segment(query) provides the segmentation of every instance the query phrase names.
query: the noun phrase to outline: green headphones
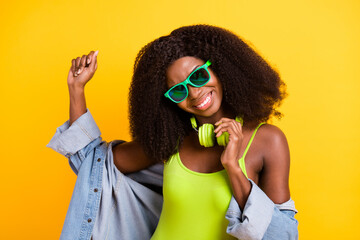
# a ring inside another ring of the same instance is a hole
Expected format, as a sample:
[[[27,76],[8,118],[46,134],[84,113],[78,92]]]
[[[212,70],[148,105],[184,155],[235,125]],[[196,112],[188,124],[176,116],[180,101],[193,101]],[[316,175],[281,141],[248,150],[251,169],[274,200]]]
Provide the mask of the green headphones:
[[[201,145],[205,147],[213,147],[215,143],[215,140],[214,125],[208,123],[204,124],[197,129],[197,123],[195,118],[194,116],[190,118],[190,119],[192,127],[197,131],[198,131],[198,135],[200,144]],[[216,138],[217,144],[221,146],[225,146],[228,144],[229,140],[229,133],[227,132],[223,132],[220,136]],[[235,120],[243,125],[243,121],[241,117],[237,116]]]

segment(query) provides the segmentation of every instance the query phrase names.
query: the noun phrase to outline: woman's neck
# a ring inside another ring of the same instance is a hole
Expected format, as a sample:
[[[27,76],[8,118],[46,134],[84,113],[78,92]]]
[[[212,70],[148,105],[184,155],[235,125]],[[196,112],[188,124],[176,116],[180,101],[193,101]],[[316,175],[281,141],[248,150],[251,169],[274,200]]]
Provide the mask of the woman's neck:
[[[212,115],[208,117],[204,116],[195,116],[200,125],[207,123],[215,124],[218,121],[222,118],[224,117],[227,118],[235,119],[236,116],[234,112],[224,107],[223,107],[219,109],[219,111]]]

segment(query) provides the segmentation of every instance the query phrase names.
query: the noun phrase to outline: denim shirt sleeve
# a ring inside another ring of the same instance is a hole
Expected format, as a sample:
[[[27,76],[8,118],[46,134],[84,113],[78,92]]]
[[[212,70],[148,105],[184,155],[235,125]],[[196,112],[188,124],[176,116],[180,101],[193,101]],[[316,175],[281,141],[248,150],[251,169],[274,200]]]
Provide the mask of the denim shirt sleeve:
[[[225,217],[230,221],[227,228],[227,233],[239,239],[246,240],[273,240],[298,239],[297,221],[294,217],[295,213],[297,212],[295,208],[294,203],[291,199],[289,201],[282,204],[274,204],[260,188],[251,180],[249,180],[253,186],[243,211],[241,211],[234,197],[231,199],[228,210]]]
[[[69,120],[56,129],[56,131],[54,135],[50,141],[46,146],[50,148],[63,155],[69,159],[69,163],[73,171],[74,171],[77,175],[82,162],[90,151],[91,151],[97,146],[101,143],[101,133],[92,116],[88,108],[87,112],[82,115],[70,126]]]

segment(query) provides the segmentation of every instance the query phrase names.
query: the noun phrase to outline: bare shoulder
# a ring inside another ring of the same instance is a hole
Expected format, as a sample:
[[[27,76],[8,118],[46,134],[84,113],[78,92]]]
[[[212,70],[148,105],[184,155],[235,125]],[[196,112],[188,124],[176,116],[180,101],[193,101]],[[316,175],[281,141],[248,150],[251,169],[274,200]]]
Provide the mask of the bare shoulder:
[[[285,135],[283,131],[278,127],[274,125],[270,124],[263,124],[259,129],[257,134],[260,135],[263,141],[266,141],[267,144],[275,145],[282,144],[286,143],[287,145],[287,140]]]
[[[265,124],[259,128],[258,132],[263,159],[263,167],[260,178],[259,185],[270,198],[276,203],[282,203],[289,200],[290,194],[288,182],[289,178],[290,160],[289,148],[287,140],[285,135],[281,129],[273,125],[269,124]]]
[[[121,144],[118,144],[112,148],[113,153],[115,166],[123,173],[128,173],[138,171],[146,168],[156,163],[153,159],[150,158],[146,155],[144,150],[140,143],[136,141],[132,141],[128,142],[125,142]]]
[[[289,157],[279,159],[276,157],[279,157],[279,155],[285,155],[287,156],[289,152],[289,148],[286,136],[282,130],[278,127],[274,125],[270,124],[263,124],[259,129],[257,133],[259,139],[261,144],[261,148],[263,149],[263,155],[264,159],[268,162],[276,159],[281,160],[281,159],[285,160],[289,160]]]

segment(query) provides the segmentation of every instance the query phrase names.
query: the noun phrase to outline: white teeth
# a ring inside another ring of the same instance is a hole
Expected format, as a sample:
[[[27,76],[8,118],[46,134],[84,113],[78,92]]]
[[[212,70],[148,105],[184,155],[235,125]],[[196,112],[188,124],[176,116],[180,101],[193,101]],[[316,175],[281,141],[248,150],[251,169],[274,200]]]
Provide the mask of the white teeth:
[[[211,97],[211,95],[207,96],[209,97],[206,97],[205,101],[195,107],[200,108],[202,107],[210,101]]]

